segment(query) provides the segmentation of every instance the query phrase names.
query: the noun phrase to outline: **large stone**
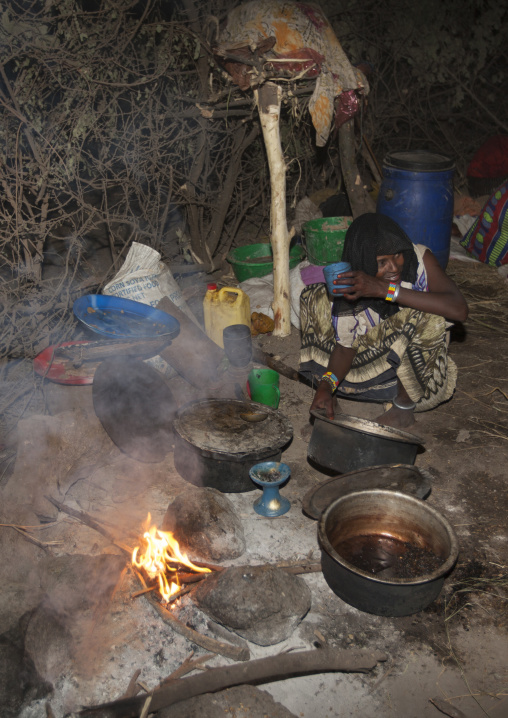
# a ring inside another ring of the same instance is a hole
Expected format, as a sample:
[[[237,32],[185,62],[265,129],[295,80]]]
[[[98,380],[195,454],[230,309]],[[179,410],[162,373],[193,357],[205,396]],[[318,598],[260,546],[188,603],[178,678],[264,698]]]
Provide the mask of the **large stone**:
[[[193,488],[177,497],[168,508],[162,526],[163,530],[172,532],[183,550],[196,560],[220,561],[240,557],[245,552],[245,538],[242,524],[231,501],[223,493],[211,488]]]
[[[95,556],[74,554],[57,557],[48,557],[44,565],[45,570],[42,577],[42,585],[46,595],[45,604],[50,607],[60,616],[74,620],[73,616],[90,608],[96,608],[108,600],[111,593],[117,582],[126,561],[124,556],[109,554],[103,554]]]
[[[200,695],[174,705],[158,712],[158,718],[216,718],[223,718],[227,716],[239,718],[294,718],[294,714],[272,698],[268,693],[250,685],[242,685],[211,694]]]
[[[276,644],[288,638],[310,609],[311,603],[311,593],[303,579],[277,568],[244,566],[231,568],[218,572],[202,581],[192,593],[192,598],[201,610],[218,622],[231,629],[244,638],[254,643],[265,646]]]
[[[39,676],[44,680],[53,684],[63,675],[70,671],[72,659],[72,651],[73,641],[70,633],[64,624],[63,617],[59,616],[53,608],[42,603],[29,617],[26,625],[24,645],[26,656],[32,661]]]
[[[4,633],[15,626],[23,614],[35,608],[39,603],[42,597],[41,576],[42,570],[41,565],[46,557],[44,550],[30,542],[19,533],[11,528],[3,527],[0,531],[0,583],[0,634]],[[2,511],[1,523],[12,523],[10,516],[7,512]]]
[[[24,654],[21,640],[17,640],[11,631],[11,635],[0,635],[0,715],[4,718],[18,718],[22,704],[44,696],[52,691],[52,686],[41,679],[37,672],[33,663],[29,657]]]

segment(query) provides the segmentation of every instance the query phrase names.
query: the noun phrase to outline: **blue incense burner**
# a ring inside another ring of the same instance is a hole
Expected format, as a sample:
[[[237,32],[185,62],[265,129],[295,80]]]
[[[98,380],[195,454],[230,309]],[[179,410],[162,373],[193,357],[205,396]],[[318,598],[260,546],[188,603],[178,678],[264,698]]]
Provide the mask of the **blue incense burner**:
[[[266,517],[275,517],[286,513],[290,508],[290,503],[288,499],[281,496],[279,490],[280,485],[287,481],[290,475],[290,467],[284,463],[267,461],[256,464],[249,471],[250,478],[259,486],[263,489],[262,495],[254,502],[253,506],[256,513]]]

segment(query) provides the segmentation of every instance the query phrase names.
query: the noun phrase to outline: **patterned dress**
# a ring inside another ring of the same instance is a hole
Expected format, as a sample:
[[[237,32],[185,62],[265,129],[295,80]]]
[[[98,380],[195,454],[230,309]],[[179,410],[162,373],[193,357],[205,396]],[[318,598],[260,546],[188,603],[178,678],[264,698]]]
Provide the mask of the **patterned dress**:
[[[384,320],[371,310],[352,310],[332,318],[330,299],[324,284],[313,284],[301,293],[301,329],[302,333],[301,370],[318,378],[326,369],[330,355],[337,343],[357,350],[349,372],[336,391],[339,396],[370,401],[389,401],[397,395],[397,378],[401,381],[412,401],[416,402],[416,411],[424,411],[435,407],[452,396],[457,378],[457,368],[447,351],[447,322],[443,317],[408,308],[400,308],[398,312]],[[428,291],[427,277],[423,260],[426,249],[423,245],[415,245],[414,249],[419,261],[415,284],[402,283],[403,287],[419,291]]]

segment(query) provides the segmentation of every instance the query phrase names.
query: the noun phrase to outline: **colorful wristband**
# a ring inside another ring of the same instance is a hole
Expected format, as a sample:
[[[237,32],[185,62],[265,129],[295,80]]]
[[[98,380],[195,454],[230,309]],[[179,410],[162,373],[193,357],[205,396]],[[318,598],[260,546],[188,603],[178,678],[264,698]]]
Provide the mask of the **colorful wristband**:
[[[331,385],[333,391],[338,387],[339,383],[339,382],[336,376],[331,372],[325,372],[321,378],[322,382],[323,380],[325,381]]]
[[[400,290],[400,285],[398,284],[390,283],[385,300],[390,302],[394,302],[397,300]]]

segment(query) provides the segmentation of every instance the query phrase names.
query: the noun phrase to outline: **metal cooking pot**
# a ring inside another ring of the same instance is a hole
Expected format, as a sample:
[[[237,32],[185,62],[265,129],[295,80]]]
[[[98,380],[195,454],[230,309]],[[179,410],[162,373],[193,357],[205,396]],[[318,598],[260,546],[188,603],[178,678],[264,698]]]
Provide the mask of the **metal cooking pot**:
[[[250,467],[262,461],[280,461],[283,450],[292,439],[293,429],[287,418],[277,410],[258,403],[231,399],[212,399],[190,402],[178,411],[173,427],[175,436],[174,453],[175,467],[181,476],[194,485],[214,488],[225,493],[250,492],[256,488],[249,475]],[[260,421],[255,420],[260,416],[266,417]]]
[[[314,424],[308,448],[308,457],[320,466],[338,473],[345,473],[370,466],[397,463],[413,465],[415,460],[419,445],[424,445],[424,440],[412,434],[367,420],[343,414],[336,415],[334,419],[329,419],[321,412],[312,410],[311,414],[314,418]]]
[[[378,489],[347,494],[334,501],[322,515],[318,525],[318,537],[321,548],[323,574],[330,588],[345,602],[363,611],[382,616],[401,616],[413,614],[424,609],[439,595],[445,578],[452,570],[458,557],[458,542],[453,530],[445,518],[434,508],[414,497],[398,492]],[[393,540],[431,552],[442,561],[438,567],[428,573],[409,578],[389,578],[389,570],[373,573],[353,565],[350,555],[346,560],[344,545],[365,537],[374,537],[375,541]]]

